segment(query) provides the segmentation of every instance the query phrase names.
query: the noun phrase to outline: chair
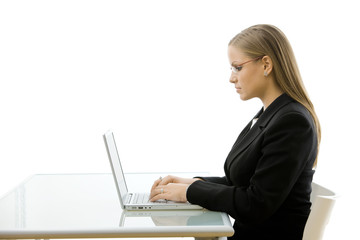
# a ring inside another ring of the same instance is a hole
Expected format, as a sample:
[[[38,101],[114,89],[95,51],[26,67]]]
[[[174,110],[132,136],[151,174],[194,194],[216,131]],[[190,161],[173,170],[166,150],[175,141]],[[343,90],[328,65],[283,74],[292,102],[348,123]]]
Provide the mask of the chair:
[[[332,191],[323,187],[316,183],[312,183],[312,193],[310,199],[312,203],[311,212],[305,226],[303,237],[303,240],[320,240],[323,238],[323,234],[326,226],[328,222],[334,205],[337,197],[335,193]]]

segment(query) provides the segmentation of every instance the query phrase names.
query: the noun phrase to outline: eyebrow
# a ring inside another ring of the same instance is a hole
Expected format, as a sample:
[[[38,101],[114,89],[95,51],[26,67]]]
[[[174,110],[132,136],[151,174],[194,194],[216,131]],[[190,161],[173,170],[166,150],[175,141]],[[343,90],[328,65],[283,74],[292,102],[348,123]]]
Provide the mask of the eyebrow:
[[[231,65],[232,66],[237,66],[233,63],[238,62],[239,62],[240,65],[241,63],[241,61],[237,60],[236,60],[232,62]]]
[[[257,60],[265,56],[265,55],[261,56],[260,56],[256,58],[248,60],[249,61],[242,62],[237,66],[240,66],[250,62]],[[232,65],[233,66],[235,65],[232,63],[236,62],[241,62],[238,60],[236,60],[232,62],[231,66]]]

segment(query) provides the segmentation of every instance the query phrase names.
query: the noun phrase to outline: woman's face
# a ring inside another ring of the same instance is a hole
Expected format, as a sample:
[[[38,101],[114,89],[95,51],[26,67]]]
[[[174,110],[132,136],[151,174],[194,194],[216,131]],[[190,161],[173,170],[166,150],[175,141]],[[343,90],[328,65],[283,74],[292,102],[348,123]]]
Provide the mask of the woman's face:
[[[264,65],[262,62],[261,58],[256,60],[251,61],[252,59],[246,56],[240,49],[233,46],[228,46],[228,53],[229,61],[232,67],[238,68],[237,73],[232,72],[230,78],[230,82],[234,84],[237,92],[242,100],[247,100],[256,97],[263,99],[266,92],[267,86],[267,82],[264,76]]]

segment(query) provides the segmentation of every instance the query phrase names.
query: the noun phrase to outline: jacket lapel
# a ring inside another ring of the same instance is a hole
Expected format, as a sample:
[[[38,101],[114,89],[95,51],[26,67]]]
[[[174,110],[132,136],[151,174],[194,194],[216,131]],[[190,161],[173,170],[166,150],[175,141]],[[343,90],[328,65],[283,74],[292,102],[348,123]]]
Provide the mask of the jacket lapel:
[[[231,148],[233,149],[237,149],[239,146],[250,133],[249,132],[254,128],[253,126],[251,129],[252,121],[250,121],[243,130],[240,134],[233,147]],[[255,116],[253,119],[257,118],[261,117],[260,116],[263,112],[263,107]]]
[[[266,127],[277,111],[290,102],[294,100],[287,95],[283,94],[275,100],[270,105],[264,112],[261,109],[258,113],[254,118],[260,117],[254,125],[250,130],[251,121],[245,128],[238,138],[231,151],[230,152],[226,161],[228,169],[232,163],[240,153],[244,151],[257,137]]]

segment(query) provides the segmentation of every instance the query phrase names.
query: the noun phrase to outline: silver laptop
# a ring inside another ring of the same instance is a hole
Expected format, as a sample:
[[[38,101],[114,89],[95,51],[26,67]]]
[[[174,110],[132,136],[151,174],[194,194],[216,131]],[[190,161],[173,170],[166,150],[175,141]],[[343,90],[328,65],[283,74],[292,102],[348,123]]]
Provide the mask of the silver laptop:
[[[150,193],[134,193],[128,192],[127,186],[121,164],[115,141],[113,132],[108,130],[103,136],[108,155],[110,162],[111,167],[120,202],[122,208],[128,210],[160,210],[193,209],[203,209],[203,207],[196,205],[188,203],[184,203],[162,200],[154,202],[150,202],[149,199]]]

